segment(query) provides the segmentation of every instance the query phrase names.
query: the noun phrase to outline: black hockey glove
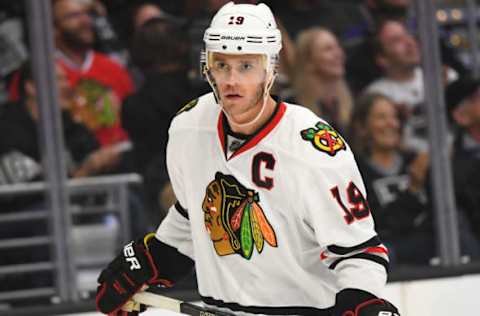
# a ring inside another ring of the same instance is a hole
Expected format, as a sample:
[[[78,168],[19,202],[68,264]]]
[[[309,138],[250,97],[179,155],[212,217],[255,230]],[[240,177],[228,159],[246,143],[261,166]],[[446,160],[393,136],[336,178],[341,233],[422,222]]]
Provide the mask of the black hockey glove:
[[[333,316],[400,316],[397,308],[392,304],[386,300],[378,298],[368,292],[357,289],[345,289],[336,294],[336,303],[333,312]]]
[[[97,289],[96,301],[97,309],[102,313],[114,315],[129,315],[127,314],[121,314],[120,308],[137,292],[141,290],[143,285],[165,284],[165,280],[160,280],[155,259],[155,247],[147,247],[149,240],[155,239],[154,234],[148,234],[145,238],[135,242],[131,242],[125,246],[121,252],[101,273],[98,279],[99,285]]]

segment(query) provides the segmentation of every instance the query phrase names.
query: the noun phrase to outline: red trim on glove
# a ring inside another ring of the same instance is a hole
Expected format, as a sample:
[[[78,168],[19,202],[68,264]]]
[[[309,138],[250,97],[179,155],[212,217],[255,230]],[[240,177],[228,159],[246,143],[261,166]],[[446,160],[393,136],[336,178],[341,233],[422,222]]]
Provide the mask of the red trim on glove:
[[[152,256],[151,255],[149,251],[145,248],[145,253],[147,258],[148,258],[150,265],[153,271],[153,275],[147,282],[147,284],[154,284],[158,278],[159,277],[159,273]]]
[[[385,305],[384,301],[381,299],[375,298],[361,303],[356,306],[354,312],[352,311],[348,311],[342,314],[342,316],[358,316],[359,311],[366,306],[373,304],[377,304],[378,303],[382,305]]]
[[[115,309],[111,312],[107,314],[109,315],[113,315],[115,316],[118,311],[120,311],[123,306],[143,287],[143,285],[136,289],[135,293],[130,296],[126,299]],[[99,305],[99,301],[103,295],[106,290],[106,285],[104,282],[101,286],[103,287],[97,292],[99,292],[96,297],[96,307],[99,312],[104,313],[100,310]]]
[[[136,286],[135,282],[129,277],[128,276],[126,273],[122,273],[122,275],[131,286],[134,287]]]
[[[115,290],[121,295],[125,293],[126,293],[126,291],[120,284],[118,280],[117,280],[115,281],[114,281],[113,285],[112,285]]]
[[[98,294],[96,296],[96,309],[100,312],[101,312],[99,306],[99,301],[100,299],[104,294],[106,290],[106,285],[104,282],[101,286],[100,290],[98,290]]]

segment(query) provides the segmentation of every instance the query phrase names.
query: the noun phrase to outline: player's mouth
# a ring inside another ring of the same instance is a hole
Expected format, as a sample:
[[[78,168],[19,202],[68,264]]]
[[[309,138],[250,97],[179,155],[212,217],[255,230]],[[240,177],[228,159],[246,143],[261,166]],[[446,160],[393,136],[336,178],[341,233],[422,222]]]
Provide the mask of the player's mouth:
[[[225,94],[225,98],[230,101],[235,101],[240,99],[243,97],[240,94],[230,93],[229,94]]]

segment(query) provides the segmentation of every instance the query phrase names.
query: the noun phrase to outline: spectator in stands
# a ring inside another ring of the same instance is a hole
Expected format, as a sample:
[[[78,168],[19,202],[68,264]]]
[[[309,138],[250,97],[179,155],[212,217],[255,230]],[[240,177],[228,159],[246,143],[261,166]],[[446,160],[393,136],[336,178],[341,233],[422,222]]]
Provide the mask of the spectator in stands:
[[[395,261],[399,263],[426,263],[434,255],[433,232],[431,225],[430,208],[425,197],[425,184],[428,168],[428,158],[426,154],[417,155],[401,150],[401,135],[402,125],[399,111],[395,104],[388,98],[379,94],[368,94],[360,97],[354,109],[352,120],[351,143],[356,153],[356,158],[366,186],[370,206],[375,219],[377,230],[386,243],[390,246]],[[411,251],[414,244],[417,251]]]
[[[124,144],[128,139],[127,135],[121,127],[119,116],[121,101],[128,95],[132,93],[133,86],[129,76],[124,68],[106,56],[92,49],[95,39],[92,24],[92,20],[89,15],[88,6],[77,0],[53,0],[54,36],[57,50],[56,55],[67,75],[69,82],[76,90],[79,97],[79,106],[72,109],[77,117],[94,132],[100,144],[104,146],[119,145],[117,148],[126,148],[120,144]]]
[[[389,20],[380,25],[374,41],[374,55],[376,63],[383,71],[383,76],[372,83],[367,88],[367,92],[381,93],[388,96],[398,103],[404,104],[411,108],[424,101],[423,77],[421,68],[419,67],[420,61],[420,52],[417,41],[409,32],[403,23],[393,20]]]
[[[362,17],[361,21],[356,24],[352,23],[345,33],[340,38],[340,39],[347,52],[347,76],[349,84],[355,94],[358,95],[368,84],[382,75],[381,69],[377,66],[373,57],[373,49],[370,43],[369,38],[375,31],[382,21],[391,20],[406,21],[410,0],[364,0],[360,5],[360,10]]]
[[[301,32],[297,38],[296,51],[296,63],[293,83],[294,89],[294,97],[291,101],[295,103],[302,104],[308,107],[314,112],[334,125],[336,129],[345,130],[349,123],[352,106],[352,100],[350,92],[344,79],[345,73],[345,55],[334,34],[323,28],[316,27]]]
[[[455,135],[453,146],[453,161],[452,165],[456,181],[456,186],[457,204],[465,210],[469,216],[477,236],[480,238],[480,81],[468,78],[465,78],[451,83],[446,90],[446,104],[449,111],[449,116],[454,126]]]
[[[42,170],[42,156],[37,127],[39,116],[39,106],[37,100],[37,93],[31,74],[30,67],[27,65],[22,68],[22,80],[20,86],[20,101],[6,104],[0,114],[0,185],[23,183],[42,179],[44,174]],[[73,97],[73,91],[69,85],[62,68],[57,65],[56,70],[57,81],[59,90],[59,103],[62,108],[63,130],[66,150],[67,168],[71,176],[77,175],[77,172],[85,174],[99,172],[107,166],[104,159],[97,159],[98,145],[94,135],[83,124],[75,122],[67,109]],[[21,263],[30,263],[49,260],[50,256],[49,246],[40,244],[36,246],[0,249],[1,265],[17,265]],[[38,271],[34,273],[24,273],[13,276],[0,276],[0,291],[9,291],[34,287],[47,287],[53,285],[53,278],[50,271]],[[13,225],[8,222],[0,224],[0,240],[7,238],[20,238],[46,235],[47,231],[46,218],[35,218],[22,221],[21,225]],[[43,194],[34,193],[17,196],[1,196],[0,201],[0,213],[4,215],[26,210],[37,211],[45,208]]]
[[[6,104],[0,115],[0,133],[10,136],[0,138],[0,156],[4,166],[17,167],[21,169],[4,168],[2,184],[30,181],[41,176],[41,154],[38,142],[37,122],[39,117],[37,95],[29,64],[25,64],[21,71],[20,102]],[[67,166],[70,176],[75,177],[90,176],[108,171],[115,166],[115,154],[108,148],[100,148],[95,136],[83,123],[76,120],[69,110],[75,99],[74,91],[69,84],[63,68],[57,64],[56,69],[57,80],[59,91],[59,104],[62,109],[62,115],[65,144],[67,151]]]
[[[378,29],[374,41],[374,45],[375,59],[377,64],[383,71],[383,76],[370,84],[365,90],[370,93],[379,93],[389,97],[396,103],[401,105],[407,116],[407,120],[405,128],[405,135],[406,145],[411,149],[417,151],[426,151],[428,147],[426,139],[426,122],[423,104],[425,96],[424,92],[423,73],[419,65],[420,61],[420,52],[417,41],[409,32],[404,24],[400,22],[392,20],[388,20],[381,24]],[[447,82],[456,79],[457,73],[446,66],[444,73],[444,81]]]
[[[131,18],[130,33],[129,31],[130,37],[129,38],[130,46],[132,46],[132,42],[136,34],[146,22],[153,18],[158,18],[163,19],[172,23],[176,23],[181,24],[182,20],[166,12],[155,3],[153,2],[143,2],[136,4],[133,8]],[[145,79],[142,70],[137,67],[132,61],[131,55],[130,58],[129,71],[134,81],[135,86],[137,89],[143,85]]]
[[[403,263],[427,264],[431,258],[436,255],[433,225],[432,206],[428,179],[429,163],[428,154],[424,153],[417,154],[403,150],[401,146],[402,125],[401,112],[391,99],[379,94],[366,94],[360,98],[355,106],[352,119],[351,143],[356,153],[356,158],[366,186],[370,206],[375,219],[377,230],[384,241],[390,248],[395,263]],[[466,221],[464,210],[459,208],[457,213],[459,217],[462,253],[478,258],[479,252],[479,240],[473,236],[471,224]]]
[[[446,89],[446,103],[450,116],[457,128],[457,134],[455,139],[454,154],[459,157],[470,159],[476,159],[480,161],[480,81],[469,78],[463,78],[448,85]]]
[[[395,20],[408,25],[409,29],[413,30],[417,24],[410,13],[411,0],[364,0],[360,5],[360,11],[362,14],[362,21],[356,24],[352,23],[351,27],[340,37],[341,42],[347,53],[347,77],[350,87],[356,96],[370,83],[382,75],[382,69],[375,64],[373,48],[371,44],[372,39],[375,35],[379,26],[385,21],[390,20]],[[461,76],[466,75],[468,71],[456,55],[452,48],[449,46],[447,38],[442,38],[443,32],[440,32],[440,44],[442,63],[452,68]]]
[[[153,3],[146,2],[138,5],[133,11],[132,18],[132,26],[133,30],[132,35],[137,31],[149,20],[156,17],[165,17],[166,13],[157,5]]]
[[[126,99],[122,108],[122,120],[125,128],[129,133],[133,146],[133,150],[136,172],[143,175],[150,208],[153,212],[155,222],[163,217],[162,210],[167,210],[170,204],[169,199],[173,198],[169,184],[164,159],[170,121],[178,110],[197,94],[189,83],[187,72],[188,56],[188,38],[186,33],[176,24],[162,18],[154,18],[145,22],[136,33],[133,42],[131,53],[133,63],[142,70],[145,80],[141,88],[134,94]]]

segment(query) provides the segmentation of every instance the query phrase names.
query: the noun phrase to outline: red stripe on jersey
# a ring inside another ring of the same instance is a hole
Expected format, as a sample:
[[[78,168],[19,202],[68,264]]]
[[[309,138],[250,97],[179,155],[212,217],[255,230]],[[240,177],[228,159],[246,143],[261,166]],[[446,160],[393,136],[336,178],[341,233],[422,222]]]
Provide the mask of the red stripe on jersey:
[[[267,125],[245,144],[236,152],[230,157],[230,159],[252,148],[256,145],[272,131],[278,124],[285,113],[286,109],[286,105],[284,103],[280,103],[279,108],[277,112]]]
[[[278,124],[284,115],[286,111],[286,106],[283,102],[278,105],[278,109],[268,123],[250,139],[239,148],[235,153],[231,155],[228,159],[229,160],[248,150],[252,148],[256,145],[272,131]],[[226,142],[225,137],[226,137],[223,126],[223,113],[221,110],[219,117],[217,127],[221,145],[225,155],[226,154],[225,150],[226,150],[225,144]]]
[[[386,248],[382,247],[371,247],[369,248],[368,248],[363,252],[368,253],[383,253],[388,254],[388,250]]]
[[[223,151],[225,155],[225,141],[226,143],[225,137],[223,125],[223,113],[224,112],[220,111],[219,117],[217,125],[218,135],[220,142],[222,150]]]

